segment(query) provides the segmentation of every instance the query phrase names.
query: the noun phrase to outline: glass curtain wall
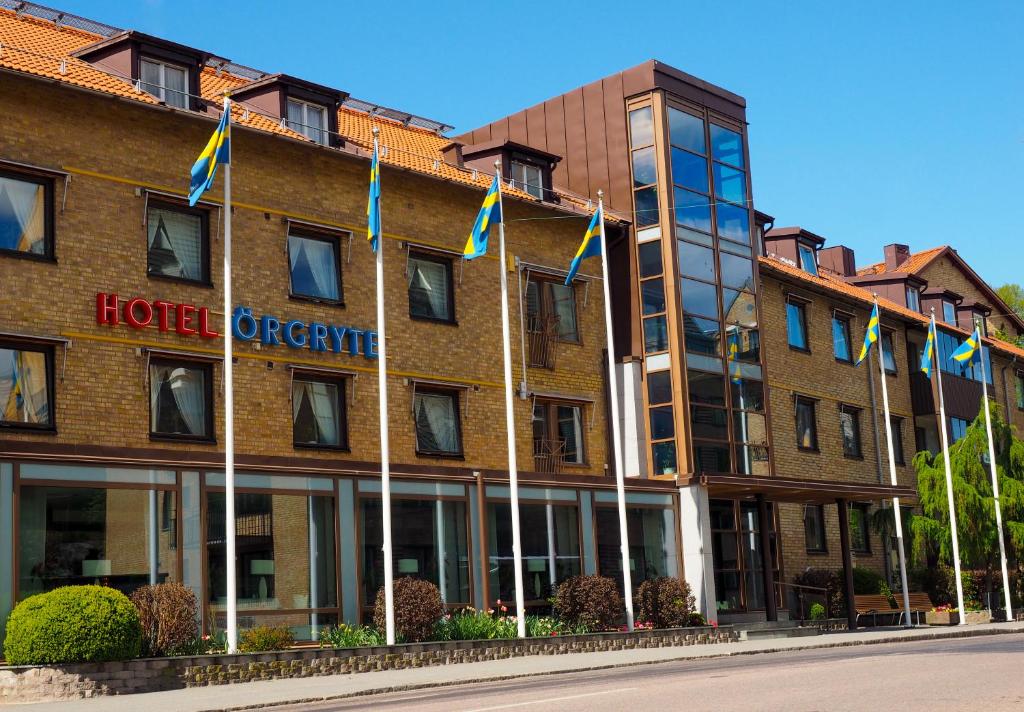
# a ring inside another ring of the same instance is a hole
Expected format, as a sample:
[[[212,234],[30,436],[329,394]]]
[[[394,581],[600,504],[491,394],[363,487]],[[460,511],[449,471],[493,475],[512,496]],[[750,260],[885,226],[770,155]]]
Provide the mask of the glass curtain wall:
[[[664,576],[677,576],[677,553],[673,510],[667,508],[631,506],[627,504],[626,513],[629,543],[632,581],[634,588],[646,580]],[[622,593],[622,562],[618,510],[610,506],[598,506],[595,511],[595,523],[599,573],[613,579]]]

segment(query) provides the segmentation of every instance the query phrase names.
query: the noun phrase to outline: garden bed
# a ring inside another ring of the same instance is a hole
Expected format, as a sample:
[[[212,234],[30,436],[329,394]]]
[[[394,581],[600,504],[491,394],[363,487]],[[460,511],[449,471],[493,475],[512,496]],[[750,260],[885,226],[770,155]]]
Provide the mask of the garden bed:
[[[0,703],[40,702],[254,681],[356,673],[504,659],[529,655],[553,655],[641,648],[650,648],[736,642],[738,635],[731,626],[719,626],[566,635],[542,638],[415,643],[344,649],[298,649],[266,653],[142,659],[120,662],[65,665],[0,667]]]
[[[926,612],[925,618],[927,625],[944,626],[955,625],[959,624],[959,612],[946,610],[935,610]],[[991,619],[990,613],[986,610],[980,611],[966,611],[966,624],[974,624],[989,623]]]

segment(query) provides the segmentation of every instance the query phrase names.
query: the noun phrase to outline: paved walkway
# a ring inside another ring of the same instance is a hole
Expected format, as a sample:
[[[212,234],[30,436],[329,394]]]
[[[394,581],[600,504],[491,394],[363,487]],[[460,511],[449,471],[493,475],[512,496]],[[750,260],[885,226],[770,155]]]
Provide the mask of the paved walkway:
[[[143,709],[164,712],[222,712],[286,704],[305,703],[402,690],[590,670],[682,660],[894,642],[1017,633],[1024,632],[1024,622],[975,625],[958,628],[871,629],[800,638],[759,640],[738,643],[616,651],[553,656],[529,656],[504,660],[356,674],[269,681],[186,689],[144,694],[39,704],[5,706],[3,711],[62,712],[136,712]]]

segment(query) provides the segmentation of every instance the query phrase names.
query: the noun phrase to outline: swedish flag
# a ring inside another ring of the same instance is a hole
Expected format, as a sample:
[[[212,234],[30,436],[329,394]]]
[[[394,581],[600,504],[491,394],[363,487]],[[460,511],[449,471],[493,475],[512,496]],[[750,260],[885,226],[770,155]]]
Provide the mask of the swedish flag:
[[[564,284],[568,287],[576,275],[583,260],[592,257],[601,255],[602,251],[601,238],[601,223],[603,219],[602,210],[600,207],[594,214],[580,246],[571,263]]]
[[[876,302],[870,315],[862,348],[856,362],[858,366],[867,356],[873,344],[879,340],[880,336],[880,322],[878,304]]]
[[[742,370],[740,365],[737,360],[738,350],[738,336],[735,332],[728,335],[729,348],[728,359],[729,363],[730,379],[733,384],[738,385],[742,383]]]
[[[189,201],[190,206],[194,206],[204,193],[212,186],[218,165],[230,163],[230,102],[225,98],[223,113],[217,128],[196,161],[191,170],[191,175]]]
[[[923,350],[921,359],[920,370],[926,374],[929,379],[931,379],[934,361],[936,336],[936,326],[933,318],[930,324],[927,339]]]
[[[970,337],[957,349],[951,354],[950,359],[956,361],[963,368],[980,362],[981,340],[979,330],[977,327]]]
[[[376,254],[382,233],[381,226],[380,203],[381,192],[378,148],[375,141],[370,171],[369,195],[367,209],[367,217],[368,221],[367,236],[373,250]]]
[[[496,175],[486,195],[464,249],[463,257],[468,260],[484,255],[487,251],[489,232],[492,224],[502,223],[500,191],[501,191],[500,177]]]

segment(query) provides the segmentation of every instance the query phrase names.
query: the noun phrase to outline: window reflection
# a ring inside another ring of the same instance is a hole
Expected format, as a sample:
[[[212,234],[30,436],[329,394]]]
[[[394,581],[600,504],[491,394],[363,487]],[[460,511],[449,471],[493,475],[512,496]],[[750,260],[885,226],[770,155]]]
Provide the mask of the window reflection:
[[[696,281],[691,279],[683,278],[681,284],[683,307],[685,312],[713,317],[718,317],[717,293],[714,285]]]
[[[547,606],[547,599],[553,595],[559,583],[581,573],[578,514],[577,507],[570,505],[540,504],[520,504],[520,524],[522,535],[522,550],[524,594],[528,605]],[[493,501],[487,505],[488,519],[487,523],[490,593],[492,600],[515,600],[515,587],[510,504]]]
[[[644,326],[645,353],[654,353],[668,350],[668,344],[666,320],[664,316],[645,318]]]
[[[676,563],[675,524],[672,510],[659,508],[627,506],[626,517],[629,546],[629,558],[633,585],[637,586],[646,580],[663,576],[673,576],[677,574]],[[595,509],[596,522],[598,566],[600,574],[616,581],[621,593],[622,581],[622,556],[620,544],[618,509],[602,506]]]
[[[633,151],[633,173],[634,187],[638,188],[656,183],[655,148],[653,146]]]
[[[668,112],[670,127],[670,138],[673,145],[682,147],[703,155],[706,154],[706,150],[704,130],[704,121],[700,118],[669,106]]]
[[[718,163],[714,163],[713,168],[715,188],[715,196],[742,205],[746,205],[746,196],[745,173]]]
[[[716,281],[716,272],[714,253],[712,249],[692,244],[681,240],[678,244],[678,255],[680,274],[709,281]]]
[[[654,186],[634,191],[634,196],[636,215],[636,225],[640,228],[658,223],[658,204],[656,190]]]
[[[661,278],[646,281],[641,284],[641,289],[643,313],[646,315],[664,312],[666,307],[663,282]]]
[[[671,152],[672,168],[672,179],[675,184],[707,193],[708,189],[707,163],[706,159],[683,150],[673,147]]]
[[[747,208],[737,206],[727,203],[719,202],[716,207],[718,235],[722,238],[745,244],[750,244],[749,218]]]
[[[696,317],[688,314],[683,317],[686,346],[687,351],[715,356],[722,356],[721,337],[721,328],[718,321]]]
[[[651,107],[646,107],[634,110],[629,113],[631,143],[635,147],[645,146],[654,143],[653,115]]]
[[[638,248],[639,260],[639,268],[641,278],[656,276],[662,274],[662,266],[661,245],[659,241],[642,243]]]
[[[754,291],[754,280],[752,262],[748,259],[723,252],[720,256],[722,275],[722,285],[742,290]]]
[[[711,123],[710,132],[713,158],[717,161],[722,161],[741,168],[744,167],[743,147],[741,134],[721,126]]]
[[[648,396],[649,404],[670,403],[672,400],[671,378],[670,371],[662,371],[647,374]]]
[[[754,295],[748,292],[741,292],[730,289],[723,289],[723,306],[726,322],[752,328],[757,326],[757,310]]]
[[[711,217],[709,201],[708,197],[682,188],[675,188],[675,217],[678,224],[709,232],[711,231]]]
[[[763,412],[764,408],[764,392],[763,383],[748,378],[744,378],[738,382],[730,382],[730,388],[732,404],[734,408],[754,411]]]
[[[691,403],[700,403],[721,406],[725,406],[725,398],[724,379],[720,373],[716,374],[690,369],[687,373],[689,399]]]

